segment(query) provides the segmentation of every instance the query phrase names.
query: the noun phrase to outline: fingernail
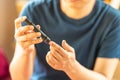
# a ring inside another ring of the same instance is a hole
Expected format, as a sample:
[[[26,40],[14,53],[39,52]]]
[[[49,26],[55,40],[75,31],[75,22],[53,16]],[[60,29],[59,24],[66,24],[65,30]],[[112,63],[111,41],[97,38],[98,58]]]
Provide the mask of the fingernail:
[[[63,43],[66,44],[66,40],[63,40]]]
[[[51,40],[49,44],[52,46],[54,46],[56,44],[52,41]]]
[[[36,25],[37,29],[41,30],[40,29],[40,26],[38,25]]]

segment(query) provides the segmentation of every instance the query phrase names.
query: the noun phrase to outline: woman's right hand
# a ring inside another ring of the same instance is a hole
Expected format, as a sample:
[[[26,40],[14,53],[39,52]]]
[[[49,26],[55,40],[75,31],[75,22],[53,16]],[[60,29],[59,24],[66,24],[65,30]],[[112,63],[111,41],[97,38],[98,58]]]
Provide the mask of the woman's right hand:
[[[27,18],[25,17],[19,17],[21,18],[17,18],[15,21],[15,36],[14,36],[16,40],[16,46],[14,56],[10,64],[10,72],[12,79],[13,80],[29,80],[33,72],[34,64],[34,62],[36,54],[36,50],[34,46],[34,44],[41,43],[43,40],[40,38],[36,38],[41,36],[40,32],[35,32],[33,31],[34,27],[30,25],[23,26],[21,25],[23,21]]]
[[[34,27],[31,25],[27,25],[23,27],[21,24],[23,23],[21,22],[25,22],[24,21],[27,17],[24,16],[24,17],[17,18],[15,21],[15,36],[14,36],[16,40],[16,43],[20,45],[22,49],[24,49],[28,48],[32,45],[39,43],[43,42],[42,41],[42,39],[40,38],[36,38],[41,36],[40,32],[35,32],[33,31]]]

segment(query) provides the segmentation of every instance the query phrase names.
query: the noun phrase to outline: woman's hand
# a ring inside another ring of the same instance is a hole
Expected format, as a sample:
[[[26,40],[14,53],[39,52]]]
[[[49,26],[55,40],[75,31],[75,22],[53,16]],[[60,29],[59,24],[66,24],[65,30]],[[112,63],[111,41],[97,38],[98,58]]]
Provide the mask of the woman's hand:
[[[101,58],[97,60],[97,64],[95,66],[95,71],[88,69],[82,65],[76,60],[75,55],[75,51],[71,46],[67,44],[65,40],[63,40],[62,43],[62,47],[57,44],[56,43],[52,41],[48,44],[50,44],[50,50],[46,56],[47,63],[53,68],[57,70],[60,70],[65,72],[71,80],[108,80],[108,79],[110,80],[111,78],[111,76],[114,71],[112,71],[111,73],[108,71],[105,70],[115,70],[115,68],[111,67],[111,69],[110,69],[108,64],[111,64],[111,60],[114,62],[114,59],[111,59],[110,60],[108,59]],[[117,65],[115,64],[119,62],[116,61],[114,64],[116,65],[114,67]],[[103,69],[103,66],[105,67],[106,66],[106,69]],[[106,64],[106,65],[102,65],[102,64]]]
[[[23,49],[27,48],[32,45],[42,42],[42,39],[40,38],[36,38],[39,37],[42,35],[38,32],[35,32],[33,31],[34,27],[30,25],[27,25],[23,27],[22,25],[21,27],[21,23],[24,22],[25,18],[26,19],[25,15],[24,17],[21,17],[15,20],[15,31],[16,29],[15,33],[15,37],[16,41]]]
[[[53,68],[57,70],[62,70],[63,71],[68,70],[66,69],[70,66],[68,65],[72,65],[72,62],[73,64],[76,59],[75,56],[75,52],[73,48],[69,45],[68,46],[68,42],[67,44],[65,40],[63,40],[62,43],[62,47],[55,43],[56,42],[51,41],[50,44],[50,50],[46,56],[46,59],[49,65]]]
[[[36,37],[40,37],[42,35],[39,32],[37,33],[33,31],[34,27],[30,25],[23,26],[21,25],[23,21],[27,18],[25,17],[19,17],[21,18],[17,18],[15,21],[15,36],[14,36],[16,40],[16,46],[14,56],[10,64],[10,72],[12,79],[13,80],[29,80],[33,72],[34,62],[34,61],[36,54],[36,50],[34,44],[36,44],[42,42],[42,39]]]

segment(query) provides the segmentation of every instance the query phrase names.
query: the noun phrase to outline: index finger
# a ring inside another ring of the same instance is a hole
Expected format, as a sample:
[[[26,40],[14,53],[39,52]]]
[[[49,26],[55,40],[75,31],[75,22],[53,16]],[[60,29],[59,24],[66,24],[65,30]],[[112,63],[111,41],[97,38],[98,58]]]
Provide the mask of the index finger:
[[[55,50],[60,53],[64,53],[65,51],[61,46],[52,41],[48,44],[50,44],[50,46],[54,47]]]
[[[20,26],[21,28],[21,23],[28,17],[24,16],[22,17],[20,17],[15,20],[15,27],[17,30]]]

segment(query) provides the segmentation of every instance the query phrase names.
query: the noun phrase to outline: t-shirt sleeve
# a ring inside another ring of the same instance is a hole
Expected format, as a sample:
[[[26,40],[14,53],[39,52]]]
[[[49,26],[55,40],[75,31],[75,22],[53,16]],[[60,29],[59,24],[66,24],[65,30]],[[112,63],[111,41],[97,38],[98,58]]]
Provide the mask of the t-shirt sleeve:
[[[32,0],[34,1],[29,1],[22,9],[19,15],[19,17],[21,17],[26,16],[31,22],[33,20],[34,16],[33,16],[35,11],[34,10],[34,9],[36,5],[37,1]],[[27,24],[24,22],[21,24],[24,26]]]
[[[120,18],[116,20],[115,20],[112,26],[112,27],[105,38],[101,45],[99,50],[98,57],[111,58],[120,58]]]
[[[40,16],[42,13],[39,11],[42,9],[42,5],[46,3],[42,1],[44,0],[32,0],[34,1],[29,1],[22,9],[20,13],[19,17],[25,16],[31,21],[36,24],[37,22],[35,21],[39,20]],[[23,23],[23,26],[27,24],[25,23]],[[38,17],[38,15],[39,15],[39,16]]]

